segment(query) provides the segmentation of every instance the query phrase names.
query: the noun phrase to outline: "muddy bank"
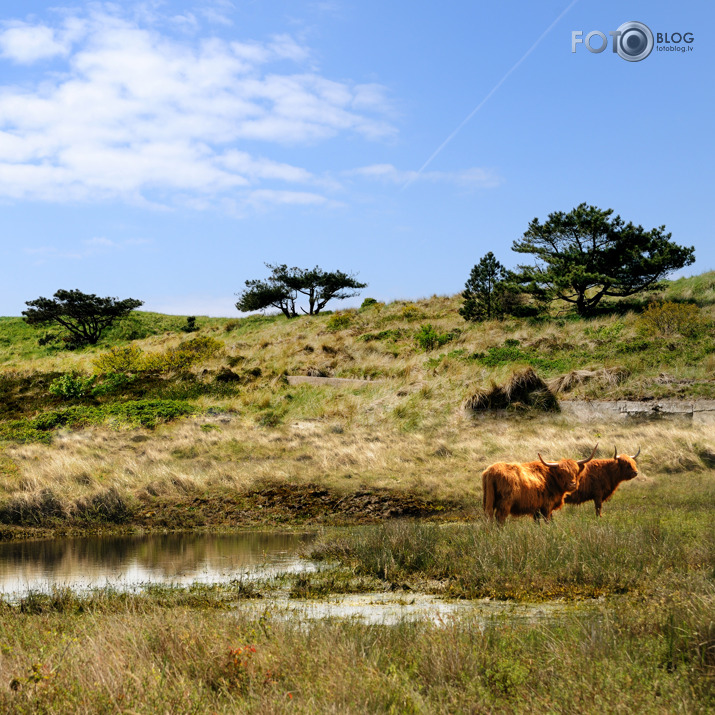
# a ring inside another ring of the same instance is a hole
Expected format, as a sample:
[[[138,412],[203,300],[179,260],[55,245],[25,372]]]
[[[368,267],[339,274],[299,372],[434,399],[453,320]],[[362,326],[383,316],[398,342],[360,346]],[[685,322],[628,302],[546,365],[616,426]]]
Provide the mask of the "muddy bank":
[[[386,490],[359,490],[347,494],[330,490],[320,486],[280,484],[268,486],[246,492],[205,492],[166,496],[152,496],[145,492],[136,497],[113,497],[123,499],[122,508],[105,514],[99,513],[88,514],[72,509],[73,505],[62,505],[52,501],[52,510],[44,511],[50,500],[39,501],[36,507],[17,512],[4,508],[0,525],[0,541],[70,535],[109,534],[194,530],[215,530],[241,528],[287,528],[318,525],[341,526],[374,523],[394,518],[415,517],[441,520],[456,519],[464,515],[464,505],[451,501],[430,500],[413,494]]]

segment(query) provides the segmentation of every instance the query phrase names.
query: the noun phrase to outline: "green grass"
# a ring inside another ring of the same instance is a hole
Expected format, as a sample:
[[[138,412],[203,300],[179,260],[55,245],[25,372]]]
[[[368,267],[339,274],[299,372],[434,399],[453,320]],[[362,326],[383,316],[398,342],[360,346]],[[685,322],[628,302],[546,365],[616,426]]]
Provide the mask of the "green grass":
[[[251,598],[249,608],[239,587],[171,589],[159,588],[139,596],[107,592],[81,597],[61,592],[0,606],[0,709],[7,712],[191,712],[498,713],[567,712],[592,713],[641,712],[712,713],[715,666],[715,634],[712,621],[713,587],[693,578],[681,582],[662,580],[653,584],[645,598],[624,597],[584,609],[573,609],[559,618],[533,623],[502,617],[484,622],[468,618],[436,625],[406,622],[388,627],[337,620],[310,622],[287,621]],[[238,607],[227,613],[232,598]]]
[[[56,333],[58,329],[31,326],[27,325],[21,317],[0,317],[0,366],[17,368],[25,361],[62,356],[68,354],[65,349],[56,344],[38,345],[38,340],[48,333]],[[182,330],[186,323],[186,316],[172,316],[149,312],[135,311],[126,319],[116,324],[104,332],[98,345],[83,348],[72,353],[83,355],[94,355],[111,347],[168,333],[180,335],[185,338],[190,338],[193,334],[186,334]],[[198,317],[196,321],[197,328],[205,330],[225,325],[226,319]]]
[[[558,523],[540,529],[528,520],[510,523],[507,528],[499,529],[482,522],[456,526],[443,526],[413,522],[393,523],[351,531],[340,537],[333,537],[315,548],[314,554],[330,559],[337,559],[355,569],[356,573],[378,577],[395,584],[430,579],[437,581],[448,594],[460,597],[529,600],[546,600],[557,597],[578,598],[642,590],[657,577],[674,571],[714,573],[715,569],[715,542],[712,518],[693,533],[688,522],[663,525],[657,515],[641,519],[636,523],[596,522],[590,518],[561,518]]]
[[[51,440],[51,431],[63,427],[77,429],[109,423],[116,426],[121,426],[153,428],[159,424],[168,422],[197,412],[197,408],[184,401],[178,400],[132,400],[124,402],[112,403],[98,406],[76,405],[65,408],[43,412],[35,418],[8,421],[0,424],[0,438],[20,443],[33,442],[42,442],[48,444]]]

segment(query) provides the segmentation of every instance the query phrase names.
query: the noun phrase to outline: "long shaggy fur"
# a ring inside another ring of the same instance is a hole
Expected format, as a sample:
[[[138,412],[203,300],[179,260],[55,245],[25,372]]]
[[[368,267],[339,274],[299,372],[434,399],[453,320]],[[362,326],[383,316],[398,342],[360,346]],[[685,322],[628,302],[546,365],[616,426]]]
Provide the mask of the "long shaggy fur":
[[[610,498],[622,482],[633,479],[638,473],[636,462],[629,456],[624,454],[612,459],[595,459],[586,464],[580,479],[578,489],[565,497],[565,502],[571,504],[580,504],[593,500],[597,516],[601,516],[602,504]]]
[[[565,493],[576,489],[578,485],[578,477],[583,467],[574,460],[564,459],[555,466],[548,466],[539,461],[524,463],[496,463],[487,468],[482,474],[483,496],[483,507],[488,518],[493,518],[495,514],[499,523],[503,523],[509,514],[516,516],[531,515],[536,519],[540,516],[550,519],[552,511],[562,506]]]

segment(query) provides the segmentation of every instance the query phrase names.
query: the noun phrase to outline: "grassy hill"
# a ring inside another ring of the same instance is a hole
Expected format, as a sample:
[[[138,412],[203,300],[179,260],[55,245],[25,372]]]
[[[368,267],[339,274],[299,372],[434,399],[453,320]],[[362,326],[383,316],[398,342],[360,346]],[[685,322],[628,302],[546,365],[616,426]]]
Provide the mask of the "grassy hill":
[[[614,304],[598,318],[582,321],[565,312],[544,320],[509,320],[467,325],[458,315],[459,297],[438,297],[287,320],[281,316],[197,320],[199,331],[185,333],[186,318],[138,312],[92,348],[71,352],[37,344],[42,335],[16,318],[0,318],[0,540],[52,534],[145,530],[374,524],[367,528],[321,529],[312,556],[326,560],[326,568],[257,582],[245,580],[123,593],[112,587],[82,595],[63,589],[0,601],[0,671],[8,687],[0,690],[0,711],[87,711],[98,707],[206,711],[461,711],[467,703],[486,712],[531,712],[536,708],[573,712],[712,712],[715,653],[713,618],[715,559],[715,431],[712,425],[677,420],[571,423],[564,413],[513,406],[507,416],[476,416],[463,408],[466,400],[530,367],[562,400],[715,396],[715,272],[670,283],[662,294]],[[512,518],[499,530],[481,516],[481,471],[492,462],[587,456],[598,441],[601,456],[640,449],[638,477],[621,485],[599,520],[591,504],[561,509],[550,526]],[[373,590],[402,593],[407,603],[422,591],[447,596],[534,601],[598,599],[570,605],[562,617],[523,618],[506,609],[492,621],[481,617],[387,626],[336,620],[295,622],[267,599],[277,588],[299,599]],[[363,382],[290,384],[288,376],[322,375]],[[647,308],[655,296],[666,303]]]
[[[43,334],[17,318],[0,318],[0,523],[22,527],[73,524],[82,529],[105,523],[174,527],[261,520],[260,495],[276,484],[294,489],[316,484],[340,495],[362,489],[398,491],[406,502],[379,507],[388,514],[470,508],[479,497],[478,473],[496,459],[532,459],[538,449],[556,457],[583,454],[598,440],[628,448],[644,442],[658,443],[658,454],[644,450],[643,464],[660,470],[707,469],[715,445],[708,429],[690,425],[572,426],[558,413],[540,417],[528,410],[516,420],[475,421],[463,408],[466,399],[529,366],[558,393],[558,400],[715,396],[715,272],[671,282],[662,293],[610,304],[602,316],[584,321],[563,310],[546,319],[513,319],[472,324],[459,317],[460,296],[403,301],[290,320],[280,315],[229,319],[197,318],[198,332],[185,333],[186,318],[138,312],[106,334],[98,346],[72,352],[37,343]],[[364,385],[288,384],[288,375],[319,375],[367,380]],[[297,498],[294,491],[274,499],[272,518],[289,522],[298,516],[283,504]],[[658,311],[647,307],[654,299],[667,302]],[[187,513],[187,504],[198,498],[206,500]],[[307,513],[321,506],[308,499]]]

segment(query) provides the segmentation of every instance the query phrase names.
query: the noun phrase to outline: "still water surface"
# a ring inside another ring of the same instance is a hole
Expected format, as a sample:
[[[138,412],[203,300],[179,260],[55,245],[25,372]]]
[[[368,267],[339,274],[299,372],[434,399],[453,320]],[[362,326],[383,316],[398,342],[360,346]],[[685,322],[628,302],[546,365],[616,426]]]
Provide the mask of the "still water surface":
[[[0,594],[19,596],[31,591],[44,591],[56,587],[68,587],[79,590],[110,585],[123,589],[129,589],[148,584],[185,584],[195,582],[212,583],[239,578],[263,578],[281,573],[316,570],[312,562],[299,558],[298,551],[315,537],[309,534],[252,532],[228,535],[204,534],[179,534],[82,538],[0,543]]]
[[[223,535],[197,533],[114,537],[100,537],[0,543],[0,596],[14,601],[31,591],[49,591],[55,587],[68,587],[78,591],[107,586],[123,590],[137,590],[149,584],[167,584],[214,583],[240,579],[266,578],[284,573],[314,572],[318,565],[300,557],[301,549],[315,538],[311,534],[251,532]],[[557,602],[546,604],[513,604],[489,600],[457,601],[419,593],[371,593],[335,595],[319,600],[292,599],[284,592],[267,593],[265,598],[243,602],[241,607],[299,621],[305,621],[329,617],[355,618],[368,623],[394,624],[407,620],[425,620],[440,624],[455,618],[469,617],[482,626],[497,619],[506,619],[509,623],[559,620],[575,607]]]

